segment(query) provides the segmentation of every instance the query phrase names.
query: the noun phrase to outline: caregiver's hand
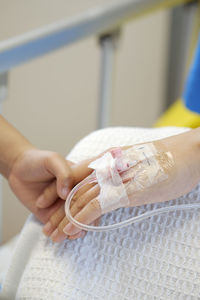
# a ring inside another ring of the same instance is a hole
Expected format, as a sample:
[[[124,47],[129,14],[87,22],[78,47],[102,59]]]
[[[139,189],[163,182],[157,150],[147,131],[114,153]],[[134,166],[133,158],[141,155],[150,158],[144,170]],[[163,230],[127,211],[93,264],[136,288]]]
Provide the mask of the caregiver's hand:
[[[15,194],[19,199],[30,211],[34,213],[41,222],[46,223],[52,215],[65,202],[61,199],[66,199],[68,193],[74,184],[76,184],[90,173],[90,171],[84,163],[80,166],[78,165],[72,170],[72,162],[66,161],[63,157],[56,153],[48,151],[44,151],[37,149],[18,131],[0,115],[0,172],[8,181]]]
[[[29,149],[19,156],[11,169],[8,179],[10,185],[13,191],[20,201],[43,223],[47,223],[44,228],[45,235],[50,235],[60,221],[66,216],[63,207],[64,201],[72,187],[91,173],[91,169],[86,168],[91,160],[86,160],[78,164],[74,164],[70,161],[66,161],[63,157],[56,153],[48,151],[44,151],[36,149]]]
[[[30,148],[21,153],[12,166],[8,176],[8,181],[13,191],[18,198],[41,222],[46,223],[52,213],[60,207],[69,192],[75,181],[71,168],[72,163],[66,160],[60,155],[56,153],[48,151],[44,151],[34,148]]]
[[[161,176],[159,180],[152,181],[152,184],[149,184],[149,175],[154,174],[154,167],[149,173],[148,168],[149,168],[148,164],[140,166],[141,162],[138,162],[136,166],[133,166],[133,185],[130,184],[127,188],[127,192],[129,200],[129,206],[136,206],[150,203],[161,202],[173,199],[179,197],[188,192],[200,181],[200,146],[199,129],[191,130],[191,131],[154,142],[153,143],[157,151],[156,158],[163,171],[165,176]],[[99,187],[96,185],[81,194],[79,198],[77,196],[72,208],[72,213],[78,221],[85,224],[89,224],[93,222],[102,215],[102,211],[99,202],[97,198]],[[80,229],[69,223],[64,229],[64,232],[69,236],[79,236]],[[170,161],[170,164],[166,163],[164,155],[169,152],[172,156],[173,160]],[[137,172],[134,173],[134,168],[139,168]],[[144,177],[142,176],[146,173],[148,176]],[[74,213],[75,210],[78,213]]]

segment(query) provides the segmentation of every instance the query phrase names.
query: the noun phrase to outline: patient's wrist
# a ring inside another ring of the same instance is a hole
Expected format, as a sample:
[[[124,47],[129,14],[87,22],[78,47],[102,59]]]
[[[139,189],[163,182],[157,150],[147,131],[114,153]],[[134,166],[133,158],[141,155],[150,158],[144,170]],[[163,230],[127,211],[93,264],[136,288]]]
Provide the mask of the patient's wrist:
[[[200,180],[200,128],[197,128],[190,131],[192,135],[192,142],[191,140],[192,147],[191,145],[194,155],[194,157],[192,157],[193,154],[191,153],[191,158],[192,162],[194,159],[194,163],[196,167],[197,176],[199,177],[199,182]]]

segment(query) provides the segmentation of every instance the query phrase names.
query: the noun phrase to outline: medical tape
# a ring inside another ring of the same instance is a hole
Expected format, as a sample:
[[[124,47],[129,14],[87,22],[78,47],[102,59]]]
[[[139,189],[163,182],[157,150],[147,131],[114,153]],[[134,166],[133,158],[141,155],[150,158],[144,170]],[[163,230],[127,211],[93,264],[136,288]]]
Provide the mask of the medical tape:
[[[173,159],[171,153],[167,152],[158,152],[153,143],[147,143],[133,146],[125,150],[118,148],[113,148],[110,152],[106,152],[103,156],[92,162],[89,167],[95,170],[96,179],[100,187],[100,193],[97,199],[98,199],[102,212],[105,213],[121,207],[125,207],[130,206],[129,195],[135,191],[142,190],[168,178],[166,171],[169,165],[171,166]],[[166,166],[163,169],[162,165]]]

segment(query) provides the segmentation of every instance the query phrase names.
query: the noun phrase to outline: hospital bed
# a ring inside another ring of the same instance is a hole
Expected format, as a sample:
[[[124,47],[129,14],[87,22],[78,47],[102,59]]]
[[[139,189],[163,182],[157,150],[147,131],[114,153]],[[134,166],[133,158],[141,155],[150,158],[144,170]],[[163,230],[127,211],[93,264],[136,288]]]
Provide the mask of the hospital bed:
[[[199,208],[191,210],[179,210],[154,216],[136,224],[115,230],[103,232],[88,232],[84,238],[73,241],[67,239],[60,244],[54,243],[42,233],[42,225],[31,215],[28,219],[18,239],[4,282],[0,299],[7,300],[40,300],[98,300],[102,299],[109,300],[162,300],[195,300],[200,299],[200,232],[199,228],[200,212]],[[98,154],[111,147],[134,144],[150,141],[181,133],[189,129],[179,127],[151,128],[147,129],[143,128],[111,127],[93,132],[77,143],[68,156],[68,159],[76,163],[84,159]],[[177,205],[200,203],[200,183],[191,192],[179,198],[169,201],[144,205],[126,209],[120,209],[104,215],[101,219],[101,226],[115,223],[131,217],[140,215],[145,212],[152,212],[160,208]]]
[[[97,119],[97,127],[102,128],[109,125],[112,83],[113,63],[113,58],[114,52],[117,46],[117,42],[120,36],[123,25],[133,19],[155,10],[173,7],[173,6],[191,2],[190,0],[125,0],[106,5],[106,6],[94,8],[80,15],[45,26],[19,36],[13,37],[8,40],[0,42],[0,111],[1,109],[1,103],[6,97],[8,85],[8,72],[16,66],[53,51],[76,42],[89,36],[94,35],[98,37],[101,50],[101,61],[99,91],[99,107]],[[14,241],[6,248],[2,249],[2,253],[6,251],[10,252],[13,247]],[[0,214],[2,214],[1,200],[0,202]],[[0,227],[0,235],[1,233],[1,225]]]

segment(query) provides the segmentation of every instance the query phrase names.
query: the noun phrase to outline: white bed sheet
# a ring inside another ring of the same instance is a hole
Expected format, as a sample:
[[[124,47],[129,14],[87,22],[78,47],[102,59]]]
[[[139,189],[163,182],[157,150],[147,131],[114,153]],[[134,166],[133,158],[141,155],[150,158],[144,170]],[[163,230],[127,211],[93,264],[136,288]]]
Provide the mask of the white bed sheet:
[[[1,246],[0,247],[0,289],[1,291],[1,287],[9,266],[10,264],[13,253],[13,248],[14,250],[17,241],[18,235],[14,237],[6,243]]]
[[[162,299],[166,300],[189,299],[193,300],[200,299],[200,210],[194,211],[182,211],[172,212],[165,215],[155,216],[142,222],[114,231],[102,233],[89,232],[84,239],[73,241],[66,241],[60,244],[54,244],[42,234],[40,223],[32,216],[28,219],[20,236],[4,283],[1,297],[5,300],[19,299],[34,300],[38,299],[75,300],[121,300]],[[93,133],[78,143],[72,151],[68,158],[76,162],[99,153],[108,148],[114,146],[132,144],[161,138],[179,133],[185,130],[180,128],[141,129],[137,128],[107,128]],[[102,218],[102,225],[108,220],[113,222],[118,221],[123,212],[128,217],[150,210],[167,205],[200,202],[200,185],[190,193],[172,201],[133,208],[111,213]]]

